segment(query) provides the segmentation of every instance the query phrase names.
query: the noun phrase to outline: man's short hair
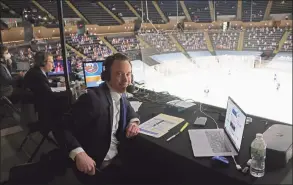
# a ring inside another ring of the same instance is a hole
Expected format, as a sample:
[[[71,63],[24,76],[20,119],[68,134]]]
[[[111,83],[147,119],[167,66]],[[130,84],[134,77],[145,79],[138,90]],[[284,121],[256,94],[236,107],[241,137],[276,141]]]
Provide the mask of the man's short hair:
[[[104,68],[102,73],[101,76],[102,80],[105,81],[110,81],[111,72],[111,68],[114,62],[117,61],[128,61],[132,68],[132,65],[129,58],[125,55],[120,53],[117,53],[113,55],[107,57],[103,64],[103,68]]]
[[[0,45],[0,58],[3,58],[4,56],[4,52],[8,50],[8,47],[3,45]]]
[[[40,67],[41,67],[45,66],[48,58],[49,57],[51,56],[52,58],[53,56],[51,53],[42,51],[40,51],[36,53],[34,57],[34,62],[35,66]]]
[[[118,53],[114,54],[110,56],[108,56],[104,62],[105,71],[106,70],[110,70],[114,62],[114,61],[118,60],[116,61],[128,61],[130,64],[131,66],[130,60],[127,56],[121,53]]]

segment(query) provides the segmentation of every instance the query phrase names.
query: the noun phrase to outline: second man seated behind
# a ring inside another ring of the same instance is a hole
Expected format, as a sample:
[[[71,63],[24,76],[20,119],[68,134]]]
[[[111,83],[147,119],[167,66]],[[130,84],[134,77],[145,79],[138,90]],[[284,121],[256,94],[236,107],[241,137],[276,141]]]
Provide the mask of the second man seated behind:
[[[60,117],[67,108],[60,108],[63,107],[67,107],[67,105],[62,105],[67,103],[67,96],[66,92],[62,92],[58,93],[52,91],[51,87],[57,86],[57,84],[53,84],[48,81],[47,73],[52,71],[54,67],[53,55],[49,53],[45,52],[37,52],[35,55],[34,67],[33,67],[25,74],[24,79],[24,88],[29,90],[33,93],[34,97],[34,103],[39,116],[39,120],[47,122],[47,121],[52,122],[53,120],[60,119]]]

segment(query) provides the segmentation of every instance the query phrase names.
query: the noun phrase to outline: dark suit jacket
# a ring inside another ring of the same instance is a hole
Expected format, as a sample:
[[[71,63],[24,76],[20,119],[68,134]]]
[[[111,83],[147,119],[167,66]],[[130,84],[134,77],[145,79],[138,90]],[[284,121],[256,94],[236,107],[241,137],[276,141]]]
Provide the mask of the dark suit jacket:
[[[54,92],[51,90],[51,86],[52,86],[49,82],[47,76],[43,73],[39,67],[33,67],[28,71],[24,77],[24,87],[25,89],[29,89],[34,95],[34,103],[37,111],[39,115],[39,119],[43,121],[48,120],[52,120],[56,119],[62,115],[61,108],[59,107],[64,107],[62,103],[66,103],[66,100],[67,96],[66,92]],[[61,101],[64,100],[65,98],[65,101]]]
[[[0,96],[9,96],[11,95],[13,90],[13,86],[11,86],[15,83],[15,79],[13,79],[10,73],[8,66],[7,67],[4,63],[3,65],[1,60],[0,62]]]
[[[82,147],[89,156],[93,158],[96,162],[97,166],[100,166],[104,159],[109,149],[111,140],[111,136],[113,117],[113,105],[112,100],[109,89],[107,84],[103,83],[103,84],[96,88],[90,89],[87,93],[82,95],[72,107],[71,116],[71,121],[67,127],[65,138],[65,143],[68,153],[72,150],[78,147]],[[135,112],[126,98],[123,98],[123,103],[120,102],[120,119],[118,129],[116,135],[117,139],[120,141],[124,139],[126,134],[125,130],[131,119],[139,117]],[[119,146],[118,148],[118,154],[119,152]]]

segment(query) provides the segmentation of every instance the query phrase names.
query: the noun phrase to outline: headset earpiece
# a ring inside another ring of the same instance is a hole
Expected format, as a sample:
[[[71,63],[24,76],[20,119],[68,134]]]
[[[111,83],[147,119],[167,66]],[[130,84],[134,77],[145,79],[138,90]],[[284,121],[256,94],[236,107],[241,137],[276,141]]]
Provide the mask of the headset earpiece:
[[[110,78],[109,75],[110,77],[109,73],[111,72],[107,72],[111,70],[110,69],[109,70],[107,66],[106,68],[107,59],[106,59],[103,64],[103,69],[101,75],[101,79],[104,81],[110,81]]]
[[[45,62],[47,54],[44,52],[38,52],[35,54],[34,61],[35,59],[35,63],[37,66],[44,67],[46,64],[46,60]]]

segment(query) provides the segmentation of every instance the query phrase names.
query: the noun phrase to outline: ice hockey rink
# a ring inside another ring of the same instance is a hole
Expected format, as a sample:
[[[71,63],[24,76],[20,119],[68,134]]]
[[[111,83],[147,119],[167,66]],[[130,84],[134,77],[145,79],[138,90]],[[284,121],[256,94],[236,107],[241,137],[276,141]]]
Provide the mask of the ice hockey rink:
[[[234,55],[206,56],[194,57],[194,63],[184,59],[182,55],[180,60],[173,56],[169,56],[168,62],[160,61],[159,65],[150,67],[137,60],[133,66],[133,70],[136,81],[144,81],[147,88],[157,91],[167,91],[171,94],[176,95],[184,99],[188,99],[224,108],[226,107],[228,96],[232,97],[241,108],[248,114],[292,124],[292,54],[288,56],[278,55],[270,62],[254,69],[253,64],[254,56],[249,54],[236,56]],[[277,91],[278,82],[281,85]],[[208,89],[209,93],[203,92]],[[277,78],[274,80],[275,74]]]

